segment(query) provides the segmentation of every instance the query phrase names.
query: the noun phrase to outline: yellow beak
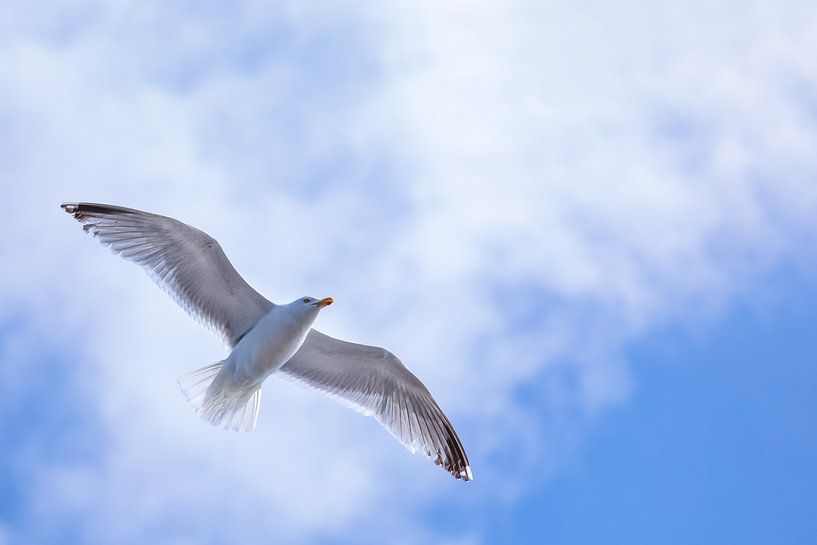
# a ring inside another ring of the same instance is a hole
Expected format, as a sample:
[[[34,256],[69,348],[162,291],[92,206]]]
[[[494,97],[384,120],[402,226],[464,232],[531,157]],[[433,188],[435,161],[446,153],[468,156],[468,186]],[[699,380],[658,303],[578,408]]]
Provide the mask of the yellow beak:
[[[320,308],[322,308],[331,305],[334,301],[332,297],[327,297],[323,299],[314,303],[312,303]]]

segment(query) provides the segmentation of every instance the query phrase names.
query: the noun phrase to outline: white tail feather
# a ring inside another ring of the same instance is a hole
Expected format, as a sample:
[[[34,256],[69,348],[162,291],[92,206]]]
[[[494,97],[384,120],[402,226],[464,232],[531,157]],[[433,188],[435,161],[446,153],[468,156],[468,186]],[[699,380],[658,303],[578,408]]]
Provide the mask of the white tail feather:
[[[257,387],[241,387],[231,383],[228,377],[218,377],[225,363],[221,361],[183,375],[178,380],[179,386],[189,403],[200,417],[213,425],[238,431],[253,431],[256,426],[261,397],[261,389]]]

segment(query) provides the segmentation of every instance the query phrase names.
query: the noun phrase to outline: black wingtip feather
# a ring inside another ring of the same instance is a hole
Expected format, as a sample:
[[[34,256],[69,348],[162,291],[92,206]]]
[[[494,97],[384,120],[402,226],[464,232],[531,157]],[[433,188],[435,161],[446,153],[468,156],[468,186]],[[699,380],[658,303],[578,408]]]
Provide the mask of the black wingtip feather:
[[[88,215],[102,215],[131,214],[142,214],[153,215],[134,209],[111,205],[97,203],[79,202],[71,202],[67,203],[63,203],[59,206],[68,213],[72,214],[75,218],[79,219]]]

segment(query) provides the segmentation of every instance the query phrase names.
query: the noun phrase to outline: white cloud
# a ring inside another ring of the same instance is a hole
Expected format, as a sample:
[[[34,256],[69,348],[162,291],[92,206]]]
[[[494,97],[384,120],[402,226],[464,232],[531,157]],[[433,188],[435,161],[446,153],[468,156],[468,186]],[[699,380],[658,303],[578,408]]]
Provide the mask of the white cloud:
[[[424,506],[448,502],[461,509],[515,495],[556,467],[584,418],[626,398],[631,384],[622,349],[655,326],[713,312],[754,287],[771,268],[814,259],[801,243],[814,237],[816,150],[813,9],[805,3],[771,7],[730,3],[658,7],[648,3],[575,7],[570,3],[400,4],[365,14],[299,4],[274,10],[250,2],[191,14],[162,5],[67,4],[50,12],[16,10],[0,44],[0,175],[6,194],[6,225],[0,244],[13,263],[0,271],[1,322],[25,317],[25,333],[3,339],[4,377],[22,381],[30,362],[21,346],[46,342],[76,368],[103,445],[87,463],[35,458],[30,502],[41,511],[81,520],[84,541],[144,542],[309,540],[367,529],[374,542],[398,527],[407,542],[428,542],[428,530],[414,519]],[[157,291],[138,270],[97,248],[55,205],[72,198],[115,202],[175,215],[216,235],[240,271],[274,300],[332,293],[340,303],[320,317],[324,331],[391,347],[426,381],[460,429],[478,480],[464,488],[423,460],[411,457],[373,423],[310,393],[272,382],[266,389],[258,433],[250,437],[218,433],[197,421],[174,388],[177,374],[222,357],[222,349]],[[532,384],[544,400],[531,405],[516,394]],[[470,526],[450,539],[472,541],[479,530]]]

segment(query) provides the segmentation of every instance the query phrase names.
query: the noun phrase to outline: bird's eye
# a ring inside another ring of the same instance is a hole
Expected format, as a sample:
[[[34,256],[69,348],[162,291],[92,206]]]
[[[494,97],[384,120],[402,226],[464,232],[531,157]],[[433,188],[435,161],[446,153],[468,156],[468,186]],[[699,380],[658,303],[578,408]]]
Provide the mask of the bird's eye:
[[[305,303],[309,303],[310,300],[307,298],[306,298],[302,301]]]

